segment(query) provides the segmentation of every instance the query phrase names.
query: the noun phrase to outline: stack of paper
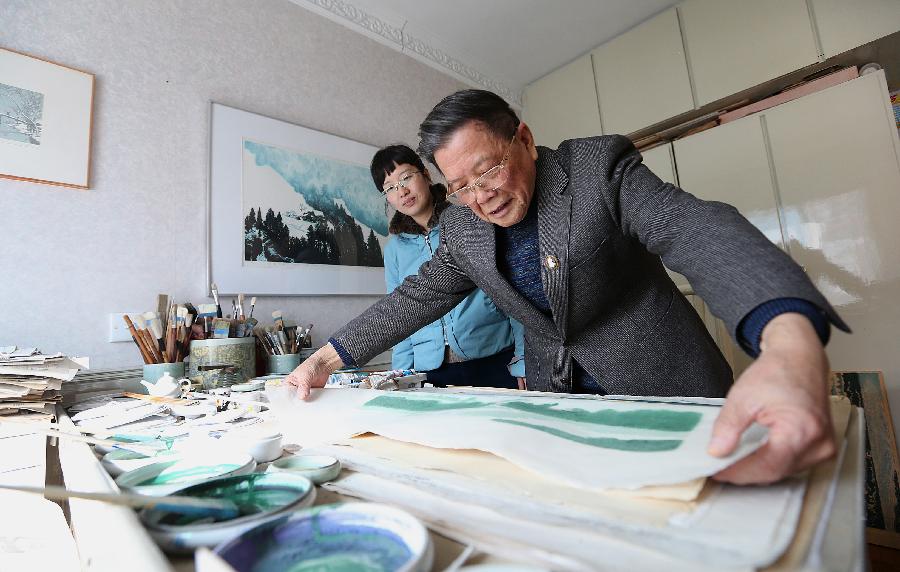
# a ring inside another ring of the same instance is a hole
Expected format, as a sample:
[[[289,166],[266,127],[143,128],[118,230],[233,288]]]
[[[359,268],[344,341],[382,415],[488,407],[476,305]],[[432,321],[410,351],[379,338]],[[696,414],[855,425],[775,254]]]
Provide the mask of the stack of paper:
[[[87,366],[60,353],[49,355],[42,354],[35,348],[17,348],[13,346],[0,346],[0,415],[11,415],[25,413],[54,415],[54,404],[62,399],[60,391],[63,383],[72,381],[79,369]]]

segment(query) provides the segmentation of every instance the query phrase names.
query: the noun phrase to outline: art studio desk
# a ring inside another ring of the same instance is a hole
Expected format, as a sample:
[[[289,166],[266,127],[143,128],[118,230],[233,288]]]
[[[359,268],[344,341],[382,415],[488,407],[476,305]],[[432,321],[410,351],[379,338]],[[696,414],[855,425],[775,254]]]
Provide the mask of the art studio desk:
[[[836,458],[819,466],[810,473],[796,534],[786,553],[766,570],[865,570],[864,511],[863,489],[864,477],[865,426],[862,410],[854,407],[850,410],[849,421]],[[68,504],[72,529],[85,570],[120,571],[125,565],[130,572],[170,570],[194,570],[192,558],[168,558],[154,543],[131,509],[96,502],[71,499]],[[431,531],[435,549],[435,570],[454,569],[463,563],[523,561],[533,566],[555,569],[567,569],[565,565],[553,566],[553,562],[570,562],[565,554],[558,554],[528,546],[527,538],[518,539],[521,545],[509,539],[477,534],[467,536],[465,523],[454,523],[449,512],[422,513],[421,507],[400,506],[424,521]],[[52,447],[47,459],[57,454],[62,477],[67,487],[75,490],[107,492],[116,490],[116,485],[103,469],[88,445],[74,442],[60,442]],[[342,480],[356,472],[346,470],[337,481],[317,488],[317,505],[351,498],[340,493]],[[625,562],[608,559],[608,552],[598,551],[596,560],[589,565],[569,569],[644,569],[639,561]],[[498,514],[483,507],[474,507],[467,515],[482,515],[499,523],[507,521],[513,525],[521,522],[520,516]],[[378,490],[368,494],[356,492],[353,497],[385,502]],[[545,537],[560,535],[560,526],[547,524]],[[60,409],[60,427],[72,424]],[[540,531],[541,522],[532,522]]]

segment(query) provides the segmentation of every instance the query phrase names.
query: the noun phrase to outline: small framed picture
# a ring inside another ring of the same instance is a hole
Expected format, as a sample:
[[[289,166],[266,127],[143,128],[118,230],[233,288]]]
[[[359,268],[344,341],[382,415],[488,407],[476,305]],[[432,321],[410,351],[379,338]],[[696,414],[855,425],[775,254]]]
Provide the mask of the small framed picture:
[[[94,75],[7,49],[0,48],[0,177],[80,188],[89,188],[90,137]]]

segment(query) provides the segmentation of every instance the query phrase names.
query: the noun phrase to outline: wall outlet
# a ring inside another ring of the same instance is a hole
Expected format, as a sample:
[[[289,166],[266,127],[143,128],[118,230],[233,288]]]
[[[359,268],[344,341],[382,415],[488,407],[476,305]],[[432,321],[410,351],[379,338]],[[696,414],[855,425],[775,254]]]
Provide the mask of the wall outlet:
[[[140,316],[140,312],[132,313],[113,313],[109,314],[109,333],[108,340],[110,343],[119,342],[132,342],[132,337],[123,317],[124,315],[128,315],[130,319],[134,320],[138,316]]]

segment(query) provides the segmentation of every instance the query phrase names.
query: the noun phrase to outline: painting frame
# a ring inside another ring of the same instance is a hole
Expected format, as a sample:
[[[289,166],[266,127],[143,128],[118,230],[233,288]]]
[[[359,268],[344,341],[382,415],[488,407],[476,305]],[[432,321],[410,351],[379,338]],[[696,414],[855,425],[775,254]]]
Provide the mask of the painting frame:
[[[16,180],[89,190],[94,75],[83,71],[6,48],[0,47],[0,143],[0,177]]]
[[[883,371],[833,371],[830,377],[830,394],[846,397],[852,405],[863,409],[866,425],[865,454],[864,458],[865,476],[866,538],[869,543],[900,549],[900,462]]]
[[[208,283],[215,283],[221,294],[248,293],[275,296],[344,295],[384,295],[386,291],[383,267],[349,266],[337,264],[314,264],[298,263],[261,266],[246,263],[244,255],[243,166],[245,140],[302,154],[306,153],[331,160],[367,167],[377,147],[212,101],[209,105],[209,150],[207,206],[208,210]],[[377,193],[373,185],[370,192]]]

